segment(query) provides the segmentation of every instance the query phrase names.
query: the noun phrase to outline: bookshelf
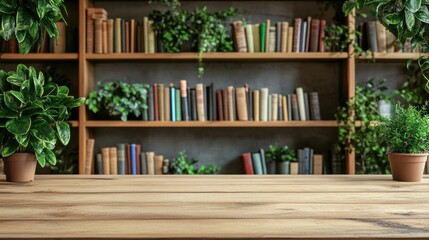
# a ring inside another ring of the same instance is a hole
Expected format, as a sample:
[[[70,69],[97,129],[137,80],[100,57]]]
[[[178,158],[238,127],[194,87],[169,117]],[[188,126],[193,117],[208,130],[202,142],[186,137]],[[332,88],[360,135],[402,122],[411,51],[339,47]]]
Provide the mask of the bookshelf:
[[[147,69],[156,68],[146,75],[153,76],[164,64],[168,68],[175,65],[183,66],[184,71],[196,71],[197,63],[197,53],[186,52],[173,54],[165,53],[146,54],[142,53],[86,54],[86,7],[107,7],[114,17],[122,16],[126,18],[147,16],[145,13],[138,13],[134,10],[128,13],[129,6],[118,0],[93,0],[66,0],[70,17],[69,26],[73,26],[78,30],[73,41],[78,42],[76,50],[63,54],[29,54],[24,56],[17,54],[0,54],[1,63],[36,62],[47,63],[51,62],[72,63],[75,78],[73,85],[76,89],[76,94],[83,97],[87,97],[89,92],[95,87],[96,81],[102,79],[111,74],[117,77],[129,73],[134,76],[142,73],[136,73],[139,68]],[[154,122],[132,121],[126,122],[94,119],[85,106],[81,106],[78,111],[77,118],[71,121],[72,128],[77,129],[77,136],[79,151],[79,173],[84,174],[85,167],[86,139],[94,137],[106,138],[110,131],[113,137],[117,133],[131,134],[135,132],[145,134],[142,138],[150,136],[158,131],[169,134],[165,131],[174,131],[174,134],[186,132],[184,138],[188,139],[194,134],[187,132],[196,130],[197,137],[201,137],[201,132],[206,133],[221,131],[227,135],[230,130],[240,138],[246,136],[245,131],[266,131],[270,134],[309,134],[308,139],[324,135],[335,136],[336,124],[332,109],[327,113],[330,117],[320,121],[262,122],[229,122],[225,121],[203,122]],[[277,69],[287,68],[275,74],[279,78],[287,71],[293,71],[296,67],[301,75],[310,67],[322,65],[315,70],[314,76],[325,69],[330,71],[325,78],[333,78],[334,88],[330,90],[327,82],[324,86],[327,90],[326,96],[334,95],[335,101],[325,105],[336,105],[355,95],[357,58],[355,60],[353,46],[349,45],[348,52],[299,53],[203,53],[203,60],[208,65],[215,64],[215,69],[230,70],[236,65],[240,65],[240,71],[248,67],[252,69],[249,74],[242,73],[245,77],[258,73],[257,67],[265,68],[268,64]],[[420,57],[419,53],[375,53],[374,57],[376,61],[393,63],[398,62],[405,63],[407,59]],[[218,5],[228,5],[228,1],[185,1],[184,5],[195,4],[206,4],[210,7]],[[312,2],[319,1],[299,1],[299,5],[305,6],[292,8],[302,17],[314,14],[307,12],[306,6]],[[350,153],[347,157],[346,166],[346,173],[354,175],[354,154]],[[215,77],[208,75],[212,82],[222,81],[226,84],[234,84],[234,79],[218,80],[223,77]],[[355,17],[351,14],[346,20],[351,30],[355,29]],[[236,1],[238,5],[249,2],[252,8],[260,2],[248,0]],[[289,79],[275,80],[273,84],[284,84],[290,86]],[[266,18],[270,16],[268,11],[275,11],[268,6],[266,12],[259,18]],[[273,4],[293,3],[289,0],[276,0]],[[313,84],[311,78],[307,77],[303,82],[309,86]],[[143,1],[129,1],[130,4],[144,5]],[[182,77],[178,78],[171,77],[168,81],[174,81],[176,85]],[[194,77],[194,73],[190,73],[182,79]],[[214,134],[213,141],[220,141],[218,135]],[[256,9],[246,14],[255,14],[258,10],[256,6]],[[281,139],[281,135],[277,135],[274,140]],[[155,139],[163,139],[158,135]],[[117,7],[117,11],[110,10]],[[313,132],[320,132],[319,136]],[[158,78],[166,76],[161,74]],[[258,138],[263,134],[257,134]],[[69,31],[72,36],[73,30]],[[246,139],[250,141],[256,139]]]

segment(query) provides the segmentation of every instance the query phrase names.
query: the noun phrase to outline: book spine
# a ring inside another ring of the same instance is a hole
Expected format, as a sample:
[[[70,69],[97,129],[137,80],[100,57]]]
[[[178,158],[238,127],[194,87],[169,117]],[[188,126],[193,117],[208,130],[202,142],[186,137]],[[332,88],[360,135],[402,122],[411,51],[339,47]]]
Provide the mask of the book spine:
[[[198,121],[204,121],[206,120],[205,116],[204,105],[204,87],[202,83],[198,83],[197,85],[196,83],[196,99],[197,113]]]
[[[306,32],[304,40],[305,42],[305,47],[304,52],[309,52],[310,38],[311,31],[310,28],[311,30],[311,25],[312,19],[309,15],[307,18],[306,25],[306,27],[305,32]]]
[[[296,94],[292,94],[291,97],[292,116],[292,120],[295,121],[299,121],[300,119],[298,103],[297,96]]]
[[[261,159],[261,162],[263,174],[267,174],[267,168],[265,156],[265,150],[261,148],[259,151]]]
[[[275,33],[276,37],[276,45],[275,52],[281,52],[281,47],[282,31],[282,22],[277,22],[276,25],[275,29],[276,31],[276,35]]]
[[[267,111],[268,113],[267,114],[268,116],[267,121],[272,121],[272,94],[269,94],[268,97],[268,108],[267,106],[268,111]]]
[[[94,51],[94,21],[92,18],[93,13],[92,9],[87,9],[86,28],[86,53],[93,53]]]
[[[253,111],[254,115],[253,118],[256,122],[260,121],[260,91],[258,90],[254,90],[253,93]]]
[[[171,121],[175,122],[176,120],[176,95],[175,97],[176,92],[174,87],[172,85],[170,88],[170,98],[171,114]]]
[[[98,18],[94,20],[95,36],[94,43],[95,41],[95,47],[94,52],[99,54],[102,53],[103,53],[102,36],[102,26],[103,20],[100,18]]]
[[[136,44],[136,52],[144,52],[143,47],[144,43],[143,42],[143,32],[142,25],[140,25],[137,21],[136,26]]]
[[[222,121],[224,121],[223,110],[222,92],[221,90],[217,90],[216,93],[217,109],[218,113],[217,116],[218,116],[217,120]]]
[[[309,103],[309,99],[308,94],[306,91],[304,94],[304,102],[305,112],[305,116],[306,120],[310,120],[310,116]]]
[[[251,154],[249,153],[243,153],[242,156],[242,158],[244,166],[245,174],[254,174],[253,166],[252,161]]]
[[[212,101],[211,90],[212,86],[210,85],[208,86],[206,86],[206,102],[205,100],[207,111],[207,119],[208,121],[212,121],[213,120],[212,111]]]
[[[233,95],[234,89],[234,87],[233,86],[229,86],[227,87],[228,93],[228,111],[229,121],[234,121],[235,119],[234,104],[233,99],[234,93]]]
[[[266,23],[261,23],[260,26],[259,31],[260,29],[259,39],[260,37],[260,52],[266,52],[266,47],[265,49],[266,41],[266,30],[267,26]]]
[[[258,24],[253,24],[252,27],[253,42],[254,48],[253,46],[254,52],[261,52],[260,35],[260,25]]]
[[[163,155],[155,155],[154,160],[155,171],[155,175],[162,175],[162,171],[163,163],[164,158]]]
[[[288,52],[287,51],[288,39],[288,35],[289,23],[287,22],[282,22],[281,25],[281,47],[280,51],[284,53]]]
[[[193,121],[197,121],[198,120],[197,116],[197,112],[196,97],[196,90],[197,89],[194,88],[190,89],[191,97],[191,114],[192,112],[191,116]]]
[[[253,121],[253,99],[252,92],[248,84],[245,85],[246,93],[247,106],[248,112],[248,119],[249,121]]]
[[[260,90],[260,121],[268,121],[268,97],[269,93],[268,88],[263,88],[261,89]]]
[[[282,96],[282,100],[283,116],[283,120],[285,121],[289,121],[289,116],[288,103],[287,96]]]
[[[296,18],[294,24],[293,44],[293,52],[300,52],[300,44],[302,19],[300,18]]]
[[[149,87],[147,98],[148,98],[148,109],[149,117],[148,115],[149,121],[154,121],[155,119],[154,108],[155,110],[154,101],[154,87]]]
[[[153,22],[154,21],[150,20],[148,22],[147,28],[148,26],[148,53],[155,53],[155,33],[153,29]]]
[[[319,38],[319,52],[325,52],[325,33],[326,21],[325,19],[321,19],[320,21]]]
[[[297,152],[297,158],[299,166],[298,170],[298,174],[303,174],[304,172],[304,153],[303,149],[298,149]]]
[[[259,152],[255,152],[257,153],[252,153],[252,159],[254,174],[260,175],[263,174],[263,169],[261,160],[261,156]]]
[[[161,121],[165,121],[165,111],[164,94],[164,85],[162,84],[158,84],[158,112],[159,120]]]
[[[311,92],[309,93],[310,97],[310,119],[313,120],[321,120],[320,111],[320,106],[318,92]]]
[[[236,100],[237,104],[238,120],[241,121],[248,121],[248,112],[246,100],[246,92],[245,87],[239,87],[237,88],[236,89]]]
[[[101,150],[103,162],[103,174],[105,175],[109,175],[110,173],[110,165],[109,152],[109,148],[105,147],[106,148],[102,148]]]
[[[93,166],[94,156],[94,151],[95,139],[87,139],[86,146],[86,153],[85,170],[85,174],[91,174]]]
[[[303,174],[309,174],[310,170],[310,159],[309,161],[310,149],[308,148],[304,148],[303,151],[303,156],[304,160],[303,161],[304,165],[302,170],[303,172]]]
[[[122,32],[121,34],[122,29],[121,22],[122,22],[121,18],[117,18],[115,19],[115,23],[116,37],[115,35],[116,43],[116,53],[122,53]]]
[[[131,169],[131,173],[132,175],[136,175],[137,173],[136,155],[136,144],[130,144],[130,153]]]
[[[306,41],[307,27],[307,23],[308,22],[304,21],[303,20],[302,25],[300,39],[300,52],[305,52],[306,50]]]
[[[171,119],[171,107],[172,107],[170,103],[170,88],[166,86],[164,89],[164,120],[166,121],[170,121]],[[175,99],[172,100],[175,101]],[[173,89],[174,91],[174,88]]]
[[[102,53],[106,54],[107,52],[108,54],[108,41],[107,24],[107,20],[104,20],[102,23]]]
[[[130,52],[133,53],[135,52],[135,48],[136,32],[136,26],[135,19],[131,19],[130,22]]]
[[[116,175],[118,174],[117,157],[117,148],[115,147],[111,147],[109,148],[109,152],[110,170],[110,174],[112,175]]]
[[[225,90],[222,90],[223,107],[224,113],[224,120],[227,121],[229,120],[229,114],[228,97],[228,93],[227,89],[223,89]]]
[[[271,25],[271,21],[272,20],[268,19],[266,21],[266,27],[265,31],[266,29],[265,38],[265,51],[268,52],[269,52],[270,42],[270,37]]]
[[[125,155],[126,159],[125,157],[126,163],[126,174],[131,174],[131,153],[130,144],[126,144],[125,147]]]
[[[120,48],[121,46],[121,51],[122,53],[126,53],[127,52],[126,47],[127,43],[126,42],[126,21],[122,19],[121,22],[121,43]]]
[[[147,169],[147,174],[150,175],[155,175],[155,167],[154,156],[155,156],[154,152],[146,152]]]
[[[253,32],[253,26],[251,24],[247,24],[245,29],[246,31],[246,36],[248,52],[252,53],[256,51],[254,49]]]
[[[288,117],[288,121],[292,121],[293,120],[292,111],[293,111],[292,109],[292,105],[291,94],[288,94],[287,97],[287,107]]]
[[[175,89],[175,96],[176,100],[175,98],[176,110],[176,120],[179,121],[183,121],[182,114],[181,104],[180,89]]]
[[[113,33],[114,20],[112,19],[108,19],[107,22],[107,53],[113,53],[113,47],[114,31]]]
[[[297,162],[291,162],[290,165],[290,175],[297,175],[299,171],[299,163]]]
[[[271,26],[270,28],[269,35],[270,35],[269,40],[269,52],[276,52],[276,44],[277,46],[276,37],[276,28],[275,26]]]
[[[291,25],[289,28],[288,26],[288,31],[287,38],[288,36],[287,45],[287,52],[292,52],[293,50],[293,43],[294,29]]]
[[[238,52],[246,52],[248,51],[247,46],[245,31],[242,25],[242,21],[234,21],[233,23],[235,40],[236,50]]]
[[[125,144],[118,144],[117,147],[117,158],[118,164],[117,162],[118,168],[118,174],[121,175],[125,175],[125,168],[126,170],[125,161]]]
[[[149,26],[149,21],[148,17],[144,17],[143,20],[143,52],[145,53],[149,53],[149,32],[148,34]]]
[[[319,154],[314,154],[313,157],[313,174],[318,175],[324,174],[323,173],[323,155]]]
[[[141,144],[136,144],[136,171],[138,175],[142,174],[141,170],[140,157],[142,148]]]
[[[188,105],[187,85],[187,81],[185,80],[181,80],[180,83],[180,90],[182,109],[183,120],[185,121],[189,121],[190,119]]]
[[[130,53],[130,23],[131,22],[127,21],[125,23],[125,51],[126,53]]]
[[[271,117],[272,121],[278,121],[278,94],[274,94],[276,93],[272,94],[272,102],[271,106],[272,108],[271,107],[272,111],[271,109],[272,116]]]
[[[100,154],[99,152],[96,156],[96,165],[97,171],[96,171],[99,175],[103,174],[103,160],[101,152]]]
[[[318,19],[312,19],[311,24],[311,28],[310,45],[310,52],[318,52],[319,41],[320,25],[320,20]]]
[[[305,110],[304,93],[302,88],[297,88],[296,90],[296,94],[298,103],[299,119],[302,121],[306,121]]]
[[[147,175],[147,168],[146,153],[142,152],[140,154],[140,162],[141,170],[141,174],[146,175]]]
[[[277,99],[278,105],[277,103],[278,109],[277,107],[278,111],[277,109],[278,113],[278,120],[280,121],[284,120],[283,117],[283,103],[282,96],[280,93],[278,96],[278,101]]]

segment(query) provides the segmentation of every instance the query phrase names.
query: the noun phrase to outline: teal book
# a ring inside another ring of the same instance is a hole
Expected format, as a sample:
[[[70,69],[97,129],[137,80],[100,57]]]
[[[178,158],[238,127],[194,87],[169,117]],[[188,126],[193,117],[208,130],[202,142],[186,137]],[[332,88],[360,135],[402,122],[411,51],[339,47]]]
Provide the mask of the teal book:
[[[255,174],[262,175],[263,173],[262,161],[261,156],[259,152],[255,152],[257,153],[252,153],[252,160],[254,172]]]
[[[261,160],[262,167],[263,171],[263,174],[268,174],[267,169],[267,165],[265,157],[265,153],[264,149],[261,148],[259,152],[260,152]]]
[[[265,44],[266,38],[266,27],[267,27],[265,22],[264,22],[260,24],[260,52],[265,52],[265,48],[266,42]]]
[[[176,120],[178,121],[182,121],[182,115],[181,102],[180,89],[176,89],[175,92],[175,101],[176,107],[175,105],[176,111]]]
[[[172,85],[170,88],[170,97],[171,119],[174,123],[177,119],[176,118],[176,90]]]

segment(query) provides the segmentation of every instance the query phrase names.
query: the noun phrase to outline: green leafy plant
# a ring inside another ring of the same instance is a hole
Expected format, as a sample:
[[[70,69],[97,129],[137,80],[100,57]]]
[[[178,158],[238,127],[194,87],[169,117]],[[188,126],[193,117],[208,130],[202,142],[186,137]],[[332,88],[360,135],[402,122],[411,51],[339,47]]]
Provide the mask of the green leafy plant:
[[[220,167],[215,165],[210,164],[197,167],[194,165],[199,161],[193,158],[188,158],[185,152],[186,151],[180,151],[177,157],[172,160],[171,165],[171,172],[174,174],[187,174],[191,175],[198,174],[214,174],[220,170]]]
[[[77,172],[77,161],[78,151],[76,147],[75,148],[71,148],[68,146],[58,146],[53,150],[58,162],[54,165],[47,163],[47,166],[52,170],[50,171],[54,174],[72,174]]]
[[[50,38],[51,37],[58,38],[59,35],[56,23],[61,20],[65,21],[62,11],[66,12],[66,8],[63,0],[2,0],[0,3],[0,13],[1,21],[0,36],[6,41],[13,37],[17,39],[19,47],[19,52],[22,54],[27,54],[36,42],[39,48],[43,40],[43,36],[45,29]]]
[[[398,90],[394,90],[395,94],[399,96],[408,104],[416,106],[423,106],[429,99],[429,93],[425,89],[426,81],[419,67],[416,63],[411,63],[405,70],[404,72],[407,76],[405,80],[402,83]]]
[[[289,148],[288,146],[270,145],[268,150],[265,153],[265,157],[269,160],[276,162],[280,162],[291,161],[289,162],[297,161],[296,154],[294,150]]]
[[[386,149],[379,139],[380,135],[379,131],[373,127],[374,123],[381,120],[378,110],[378,100],[384,100],[391,101],[393,96],[387,93],[387,88],[384,80],[376,82],[374,80],[370,80],[362,86],[356,86],[356,91],[355,98],[348,100],[346,106],[339,107],[335,116],[337,120],[339,130],[338,141],[336,148],[337,158],[345,160],[346,153],[355,150],[356,162],[356,172],[363,174],[386,174],[390,173],[389,163],[387,159]]]
[[[98,82],[99,89],[90,93],[86,102],[88,107],[93,113],[97,113],[101,110],[107,111],[110,116],[120,116],[122,121],[127,121],[130,114],[133,114],[136,118],[141,115],[143,110],[147,109],[147,93],[149,86],[146,84],[138,83],[130,84],[121,80],[116,82],[109,82],[102,84]]]
[[[22,64],[18,64],[16,71],[7,72],[0,70],[0,137],[1,153],[2,157],[7,157],[17,152],[28,153],[35,153],[37,160],[42,167],[48,162],[54,166],[57,160],[53,150],[59,138],[62,144],[67,145],[70,139],[70,126],[66,121],[69,117],[71,109],[79,106],[84,102],[84,98],[75,98],[69,95],[69,90],[67,87],[45,82],[44,76],[42,72],[37,73],[33,67],[27,67]]]
[[[390,118],[384,118],[378,127],[381,134],[381,140],[386,143],[388,150],[395,153],[427,153],[429,146],[429,116],[425,115],[422,110],[410,105],[407,109],[398,103],[395,106],[395,114]]]

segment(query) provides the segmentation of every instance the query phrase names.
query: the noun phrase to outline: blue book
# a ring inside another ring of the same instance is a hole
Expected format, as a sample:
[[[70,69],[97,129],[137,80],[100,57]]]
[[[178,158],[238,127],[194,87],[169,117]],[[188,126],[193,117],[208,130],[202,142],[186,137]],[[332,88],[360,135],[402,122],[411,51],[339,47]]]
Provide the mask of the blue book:
[[[176,99],[175,104],[176,102],[176,117],[177,121],[182,121],[183,119],[182,120],[182,115],[181,102],[180,89],[176,89],[175,91],[176,91],[175,97]]]
[[[171,119],[173,122],[177,121],[176,118],[176,92],[174,87],[170,87],[170,101],[171,115]]]
[[[255,175],[256,174],[261,175],[263,174],[263,170],[261,156],[259,152],[255,152],[257,153],[252,153],[252,162]]]
[[[137,170],[136,153],[136,144],[131,144],[130,147],[130,152],[131,168],[131,173],[132,175],[136,175],[137,174]]]
[[[300,44],[300,52],[305,52],[306,38],[307,27],[307,23],[305,20],[302,25],[301,33]]]
[[[303,164],[304,162],[303,170],[303,174],[310,174],[310,149],[307,147],[305,147],[303,151],[303,158],[304,156]]]
[[[265,157],[265,153],[264,149],[261,148],[259,152],[260,152],[261,160],[262,167],[263,173],[263,174],[267,174],[267,166]]]

